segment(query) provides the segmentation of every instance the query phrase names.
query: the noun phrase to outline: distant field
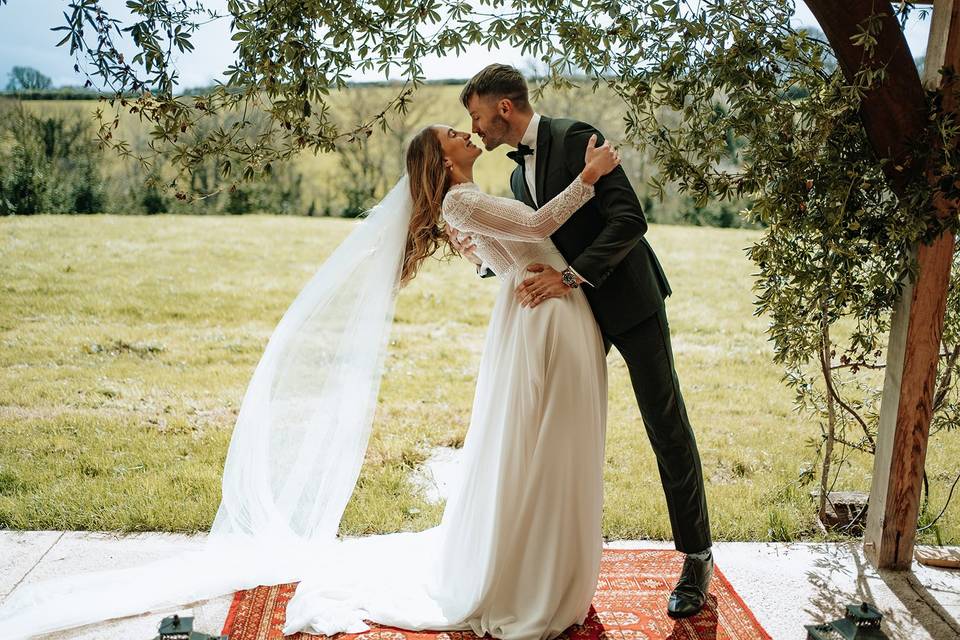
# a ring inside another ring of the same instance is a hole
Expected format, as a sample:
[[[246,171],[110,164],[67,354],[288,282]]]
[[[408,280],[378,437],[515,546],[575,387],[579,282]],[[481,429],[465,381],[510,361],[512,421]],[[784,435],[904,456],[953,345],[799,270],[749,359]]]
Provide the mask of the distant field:
[[[193,531],[208,529],[219,500],[219,479],[230,432],[246,383],[277,320],[304,283],[354,223],[344,220],[265,216],[134,216],[22,216],[0,220],[0,528]],[[791,393],[779,383],[780,369],[771,364],[764,319],[752,316],[751,268],[743,253],[757,232],[652,225],[649,234],[676,291],[668,304],[678,370],[704,462],[713,525],[717,539],[784,540],[817,538],[809,489],[794,483],[801,466],[811,460],[807,440],[819,434],[817,426],[792,412]],[[401,294],[374,433],[361,479],[341,528],[351,534],[425,528],[438,522],[441,507],[428,505],[408,477],[433,445],[460,445],[466,431],[482,339],[498,282],[478,279],[464,262],[430,263],[422,276]],[[637,412],[622,360],[612,353],[604,531],[609,538],[668,538],[669,526],[656,467]],[[939,509],[960,455],[960,430],[938,436],[928,454],[933,506]],[[853,457],[837,488],[868,490],[871,470],[867,458]],[[940,529],[943,543],[960,543],[960,509],[955,500]]]
[[[623,123],[624,107],[620,99],[602,88],[595,94],[588,87],[564,92],[548,91],[534,104],[544,115],[576,118],[595,124],[614,142],[622,145],[623,166],[652,220],[679,222],[693,206],[668,184],[663,201],[652,200],[647,182],[655,168],[643,153],[623,142]],[[367,141],[372,175],[381,176],[377,194],[384,195],[404,171],[403,152],[406,142],[423,127],[432,124],[446,124],[462,130],[470,130],[469,117],[459,101],[460,85],[427,85],[415,92],[404,117],[391,116],[389,132],[378,131]],[[337,216],[345,204],[344,190],[350,182],[344,177],[352,171],[338,154],[303,151],[292,164],[301,175],[299,209],[291,213],[305,213],[312,203],[318,212],[329,207]],[[331,110],[345,129],[368,120],[396,95],[396,89],[366,86],[353,87],[330,97]],[[114,153],[104,153],[99,164],[111,192],[136,200],[145,178],[145,172],[130,160],[122,160]],[[475,167],[475,181],[487,192],[503,195],[509,194],[508,175],[516,165],[505,156],[507,148],[503,146],[481,156]],[[22,103],[30,110],[47,115],[69,116],[75,114],[94,122],[93,114],[98,107],[112,114],[108,105],[95,100],[35,100]],[[146,151],[150,127],[124,111],[113,137],[128,141],[132,150]],[[129,207],[122,206],[107,211],[126,213]],[[11,100],[0,99],[0,105],[13,104]],[[739,205],[728,205],[733,213],[739,209]],[[5,143],[0,132],[0,146]]]
[[[470,119],[458,100],[460,86],[438,85],[423,88],[412,103],[409,121],[402,127],[403,131],[409,134],[428,124],[446,124],[469,131]],[[336,155],[303,152],[295,163],[304,175],[304,202],[316,201],[320,205],[339,188],[341,170]],[[384,88],[361,88],[333,98],[344,120],[359,121],[380,110],[393,93]],[[490,192],[506,194],[509,190],[507,177],[515,164],[505,156],[506,148],[501,148],[481,157],[477,164],[475,176],[477,183]],[[36,100],[23,103],[29,108],[44,113],[72,114],[77,113],[92,117],[97,108],[109,109],[107,105],[94,100]],[[146,127],[140,125],[139,121],[125,114],[116,135],[131,141],[133,148],[144,145],[148,139]],[[370,139],[374,152],[398,155],[383,168],[396,179],[400,176],[401,160],[388,137],[379,134]],[[104,154],[104,162],[108,172],[121,179],[126,175],[121,159],[111,154]],[[345,109],[345,105],[352,106],[352,113]]]

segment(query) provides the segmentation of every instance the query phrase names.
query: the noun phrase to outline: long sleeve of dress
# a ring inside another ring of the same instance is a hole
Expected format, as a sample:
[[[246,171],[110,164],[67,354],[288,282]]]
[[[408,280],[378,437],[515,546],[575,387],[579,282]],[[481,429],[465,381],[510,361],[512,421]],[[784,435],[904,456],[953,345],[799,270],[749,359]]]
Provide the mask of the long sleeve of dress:
[[[579,174],[570,185],[555,197],[536,210],[517,200],[489,195],[474,189],[453,189],[446,195],[443,205],[443,215],[450,224],[460,231],[478,233],[500,239],[531,242],[544,240],[553,233],[594,195],[594,187],[583,182]]]

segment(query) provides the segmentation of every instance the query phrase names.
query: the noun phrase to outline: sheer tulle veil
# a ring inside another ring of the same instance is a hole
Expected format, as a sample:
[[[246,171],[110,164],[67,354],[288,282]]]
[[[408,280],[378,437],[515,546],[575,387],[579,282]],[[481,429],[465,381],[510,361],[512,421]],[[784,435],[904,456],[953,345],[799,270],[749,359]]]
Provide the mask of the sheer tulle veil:
[[[321,556],[326,545],[335,545],[340,520],[357,481],[369,438],[393,316],[412,205],[408,180],[405,175],[323,264],[291,304],[274,331],[247,388],[232,435],[223,473],[221,503],[205,545],[142,566],[62,577],[18,588],[0,607],[0,633],[7,638],[19,638],[198,601],[261,584],[273,584],[300,580],[304,558]]]

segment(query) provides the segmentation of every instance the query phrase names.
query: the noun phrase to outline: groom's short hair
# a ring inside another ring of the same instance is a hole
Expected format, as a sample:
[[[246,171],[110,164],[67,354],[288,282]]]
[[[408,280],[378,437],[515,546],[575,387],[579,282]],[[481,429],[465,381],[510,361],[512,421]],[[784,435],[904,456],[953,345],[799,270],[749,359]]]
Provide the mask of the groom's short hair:
[[[471,78],[464,87],[460,95],[461,102],[466,108],[472,96],[476,95],[481,98],[491,97],[497,100],[505,98],[510,99],[514,106],[521,111],[526,111],[530,109],[527,84],[522,74],[515,68],[509,65],[495,63],[487,66]]]

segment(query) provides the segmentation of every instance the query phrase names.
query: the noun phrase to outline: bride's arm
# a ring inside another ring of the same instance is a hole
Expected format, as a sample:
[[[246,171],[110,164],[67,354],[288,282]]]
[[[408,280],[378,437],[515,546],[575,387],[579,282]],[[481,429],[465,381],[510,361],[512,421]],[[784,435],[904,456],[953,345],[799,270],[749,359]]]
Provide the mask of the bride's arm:
[[[475,232],[501,239],[532,242],[544,240],[550,236],[594,195],[594,187],[578,175],[571,184],[554,198],[536,210],[517,200],[494,196],[473,190],[455,190],[448,193],[443,203],[443,216],[460,231]]]

